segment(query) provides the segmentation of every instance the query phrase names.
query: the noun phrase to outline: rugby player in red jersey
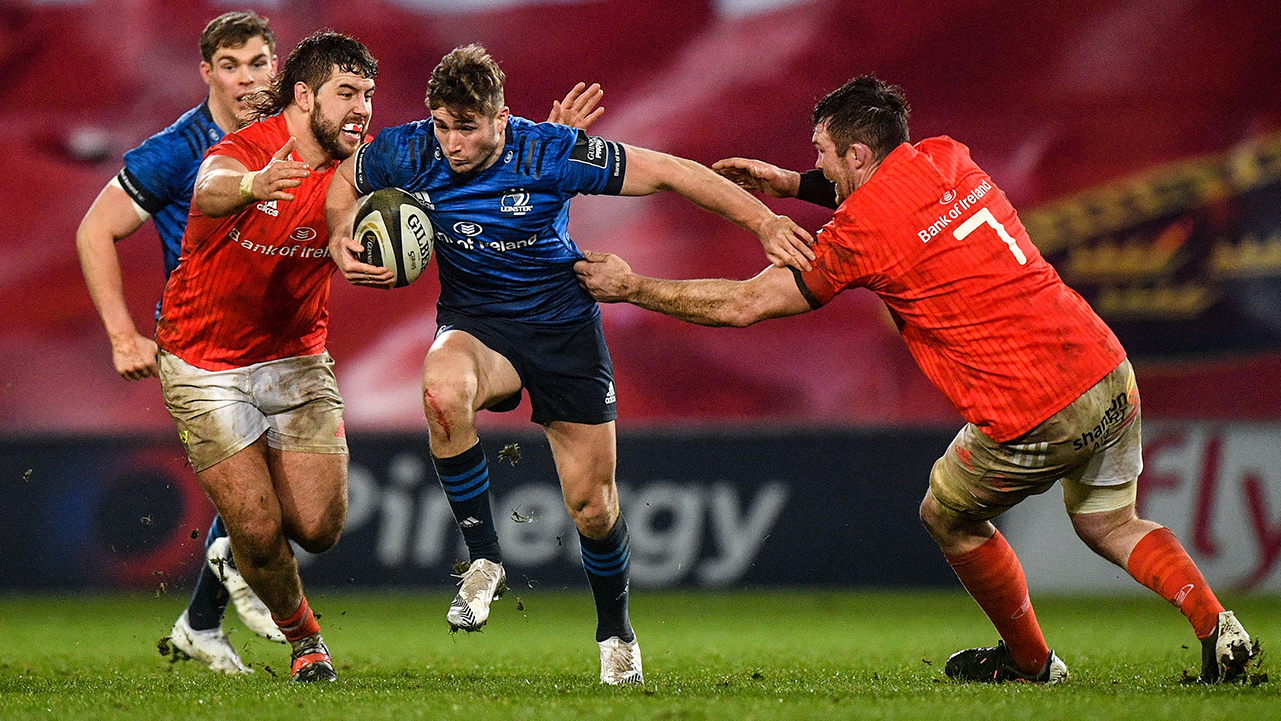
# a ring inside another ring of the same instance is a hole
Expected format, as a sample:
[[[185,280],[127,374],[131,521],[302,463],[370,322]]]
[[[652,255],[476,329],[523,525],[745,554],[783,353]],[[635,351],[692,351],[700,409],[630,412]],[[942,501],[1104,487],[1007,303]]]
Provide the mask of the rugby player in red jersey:
[[[307,603],[289,540],[310,552],[322,552],[337,543],[347,511],[347,451],[340,398],[329,355],[325,350],[330,266],[324,203],[332,171],[361,143],[370,120],[377,64],[363,44],[337,33],[321,32],[302,40],[269,86],[250,102],[256,120],[211,148],[197,175],[179,263],[166,285],[157,331],[159,373],[166,402],[199,479],[224,520],[239,570],[267,607],[292,648],[292,680],[303,682],[337,679],[316,619]]]
[[[1137,478],[1142,469],[1139,395],[1131,366],[1114,334],[1041,256],[1004,195],[970,158],[968,148],[945,136],[909,144],[906,106],[900,90],[864,75],[824,97],[812,114],[818,169],[803,176],[759,161],[733,158],[712,167],[742,186],[778,197],[796,197],[837,209],[816,239],[813,270],[771,267],[749,280],[660,280],[636,275],[618,256],[588,252],[575,268],[581,282],[599,302],[623,301],[702,325],[740,326],[817,309],[847,288],[866,287],[884,299],[918,365],[968,421],[933,468],[919,515],[961,581],[995,625],[1002,639],[997,646],[959,651],[947,660],[946,675],[960,680],[994,682],[1013,680],[1052,683],[1068,678],[1067,666],[1049,649],[1033,612],[1021,564],[990,520],[1027,497],[1061,482],[1066,509],[1077,534],[1089,547],[1181,610],[1202,642],[1202,682],[1241,679],[1255,649],[1233,613],[1224,609],[1171,531],[1135,514]]]
[[[334,680],[337,675],[304,594],[289,540],[310,552],[324,552],[338,541],[347,511],[347,448],[332,360],[325,351],[330,275],[325,200],[329,182],[340,161],[352,155],[369,128],[377,63],[361,43],[336,33],[320,32],[299,43],[269,87],[250,101],[256,121],[213,146],[198,172],[179,263],[166,288],[157,329],[159,372],[167,405],[202,484],[224,519],[238,566],[292,646],[294,681]],[[584,128],[601,116],[599,85],[579,84],[553,106],[549,120]]]
[[[111,342],[113,366],[124,379],[137,380],[158,375],[156,342],[138,332],[126,306],[122,271],[115,245],[151,219],[161,241],[166,278],[176,267],[189,210],[195,176],[208,148],[239,127],[239,115],[246,107],[245,99],[267,84],[276,68],[275,37],[267,20],[250,11],[230,11],[211,20],[200,35],[200,74],[209,88],[206,100],[123,156],[123,168],[102,190],[77,228],[77,248],[85,280]],[[206,538],[205,557],[188,605],[173,625],[170,637],[176,656],[194,659],[215,671],[231,674],[249,673],[221,626],[228,601],[233,601],[244,624],[265,639],[284,641],[269,612],[236,569],[222,520],[215,515]]]

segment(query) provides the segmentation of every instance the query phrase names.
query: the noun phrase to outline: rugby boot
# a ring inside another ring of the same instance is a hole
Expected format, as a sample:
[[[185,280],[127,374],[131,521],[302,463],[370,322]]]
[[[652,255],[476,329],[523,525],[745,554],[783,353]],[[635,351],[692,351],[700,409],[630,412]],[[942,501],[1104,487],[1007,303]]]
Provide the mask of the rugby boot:
[[[477,631],[486,624],[489,614],[492,601],[502,596],[507,589],[505,582],[505,572],[502,565],[483,558],[473,561],[468,569],[460,575],[460,588],[447,613],[447,620],[453,633],[459,629],[470,632]]]
[[[336,681],[337,677],[327,648],[320,634],[317,633],[292,643],[291,681],[302,683],[307,683],[323,681]]]
[[[170,642],[173,648],[172,655],[173,659],[194,660],[217,672],[233,675],[253,673],[253,669],[245,666],[220,627],[206,630],[195,630],[189,624],[187,612],[184,611],[172,628]],[[162,643],[161,652],[166,652]]]
[[[269,611],[265,605],[249,586],[234,564],[229,537],[219,537],[212,542],[206,552],[207,563],[229,593],[236,611],[244,625],[260,637],[269,640],[283,643],[286,639],[274,622]]]
[[[1053,684],[1066,680],[1069,674],[1066,664],[1051,651],[1045,665],[1037,675],[1026,674],[1017,667],[1004,641],[999,641],[996,647],[982,647],[958,651],[950,656],[945,667],[945,673],[950,678],[963,681],[994,683],[1013,681]]]
[[[1243,679],[1246,670],[1251,660],[1257,655],[1249,636],[1232,611],[1219,612],[1215,632],[1202,641],[1202,671],[1198,680],[1202,683],[1227,683]]]
[[[644,682],[641,657],[638,641],[634,638],[631,642],[624,641],[617,635],[604,641],[598,642],[601,662],[600,681],[608,685],[640,684]]]

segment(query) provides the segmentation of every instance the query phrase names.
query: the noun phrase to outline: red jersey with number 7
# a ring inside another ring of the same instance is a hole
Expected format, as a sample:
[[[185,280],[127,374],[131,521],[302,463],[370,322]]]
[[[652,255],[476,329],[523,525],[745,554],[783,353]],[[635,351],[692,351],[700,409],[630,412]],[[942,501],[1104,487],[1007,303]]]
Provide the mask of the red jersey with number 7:
[[[801,275],[815,301],[824,305],[845,288],[868,287],[885,301],[919,367],[968,420],[997,442],[1014,440],[1068,405],[1114,369],[1126,356],[1117,338],[1080,295],[1067,286],[1034,246],[1006,197],[971,159],[967,147],[947,137],[936,137],[892,150],[868,181],[846,199],[816,238],[814,270]]]
[[[295,200],[256,201],[237,214],[221,218],[204,217],[192,205],[183,239],[180,261],[165,288],[156,339],[160,347],[193,365],[208,370],[225,370],[283,358],[323,352],[327,333],[329,283],[334,267],[329,258],[325,203],[327,188],[338,163],[330,163],[323,171],[314,169],[299,187],[289,189]],[[250,170],[261,170],[290,137],[283,115],[276,115],[229,134],[208,152],[232,157]],[[301,160],[295,152],[290,159]]]

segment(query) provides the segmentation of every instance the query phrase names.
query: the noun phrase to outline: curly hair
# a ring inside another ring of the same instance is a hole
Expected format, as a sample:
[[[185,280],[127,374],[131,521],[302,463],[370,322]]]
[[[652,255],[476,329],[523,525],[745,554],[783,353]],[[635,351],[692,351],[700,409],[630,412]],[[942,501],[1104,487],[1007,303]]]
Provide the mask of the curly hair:
[[[883,82],[871,75],[862,75],[851,80],[819,101],[810,119],[815,126],[825,123],[838,155],[844,155],[851,145],[857,142],[869,146],[878,162],[901,144],[909,141],[908,116],[910,112],[901,89]]]
[[[278,114],[294,102],[294,86],[301,81],[313,90],[317,90],[337,72],[350,73],[371,79],[377,76],[377,62],[362,43],[342,34],[330,31],[319,31],[301,41],[288,57],[280,71],[272,80],[268,87],[255,93],[246,101],[249,107],[246,114],[250,122]]]
[[[491,117],[495,116],[505,104],[504,97],[505,75],[496,62],[480,44],[471,44],[456,48],[444,56],[431,73],[425,102],[429,109],[434,110],[443,107],[466,112],[472,112]]]

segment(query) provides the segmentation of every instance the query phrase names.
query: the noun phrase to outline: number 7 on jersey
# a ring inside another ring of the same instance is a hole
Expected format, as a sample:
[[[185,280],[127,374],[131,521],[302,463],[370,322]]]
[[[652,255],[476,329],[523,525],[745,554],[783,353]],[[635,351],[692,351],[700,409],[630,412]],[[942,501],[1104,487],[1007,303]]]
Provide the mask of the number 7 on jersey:
[[[956,239],[961,240],[965,238],[980,226],[986,224],[992,227],[1007,245],[1020,265],[1025,265],[1027,261],[1026,257],[1022,250],[1018,247],[1015,239],[1009,235],[1003,225],[996,221],[988,208],[982,208],[954,230],[953,234]]]

